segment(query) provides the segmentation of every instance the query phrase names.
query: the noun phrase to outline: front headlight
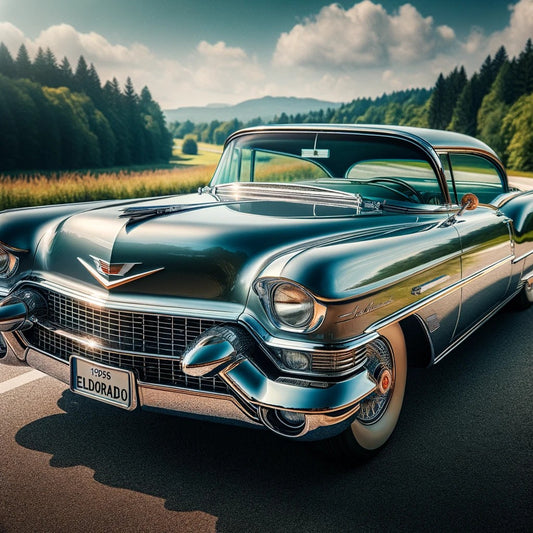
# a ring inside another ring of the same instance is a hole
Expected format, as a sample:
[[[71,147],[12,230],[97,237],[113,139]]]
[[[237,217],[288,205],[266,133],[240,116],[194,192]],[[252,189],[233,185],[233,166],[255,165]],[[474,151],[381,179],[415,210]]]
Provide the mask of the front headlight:
[[[312,320],[314,313],[314,300],[309,294],[299,287],[290,283],[281,283],[272,290],[272,304],[274,312],[279,321],[291,327],[298,328],[306,327]]]
[[[258,280],[253,288],[259,296],[267,313],[274,324],[282,329],[287,329],[297,331],[310,331],[317,328],[322,322],[327,308],[315,300],[313,295],[300,285],[289,281],[270,278]]]
[[[15,273],[18,265],[18,258],[4,247],[0,244],[0,279],[4,279],[8,278]]]

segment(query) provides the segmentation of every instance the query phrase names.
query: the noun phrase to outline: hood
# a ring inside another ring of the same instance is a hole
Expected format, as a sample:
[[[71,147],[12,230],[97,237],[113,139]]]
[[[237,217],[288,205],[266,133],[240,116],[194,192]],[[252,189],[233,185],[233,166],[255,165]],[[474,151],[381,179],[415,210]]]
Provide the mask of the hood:
[[[206,195],[189,195],[131,203],[135,208],[186,205],[185,209],[140,220],[130,220],[122,215],[128,204],[112,204],[65,218],[51,230],[41,242],[35,259],[34,272],[46,278],[46,272],[77,284],[81,283],[118,295],[149,295],[239,303],[244,304],[251,284],[258,274],[275,259],[295,250],[299,251],[340,239],[367,239],[371,236],[391,230],[391,217],[379,214],[359,217],[313,216],[312,207],[281,201],[263,201],[223,204]],[[404,214],[401,218],[403,227],[407,218]]]

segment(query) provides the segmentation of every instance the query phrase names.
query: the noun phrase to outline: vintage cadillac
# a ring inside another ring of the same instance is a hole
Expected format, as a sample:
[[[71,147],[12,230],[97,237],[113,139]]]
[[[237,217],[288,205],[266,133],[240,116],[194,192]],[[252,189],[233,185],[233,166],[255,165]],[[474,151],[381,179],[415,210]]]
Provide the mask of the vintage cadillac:
[[[71,391],[130,411],[139,408],[264,428],[286,438],[323,441],[330,452],[349,461],[371,456],[388,441],[401,411],[408,366],[429,367],[442,359],[509,301],[524,309],[533,302],[533,193],[510,188],[501,162],[490,148],[474,138],[451,132],[384,126],[299,125],[251,128],[231,134],[210,185],[193,194],[144,199],[104,201],[12,210],[0,212],[0,363],[28,365],[69,384]]]

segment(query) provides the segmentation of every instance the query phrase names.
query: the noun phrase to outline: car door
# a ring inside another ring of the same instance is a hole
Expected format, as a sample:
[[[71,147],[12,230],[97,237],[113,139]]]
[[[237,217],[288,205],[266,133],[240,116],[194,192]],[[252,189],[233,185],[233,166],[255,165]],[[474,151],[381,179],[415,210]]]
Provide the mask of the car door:
[[[460,236],[462,252],[461,259],[461,275],[463,284],[461,290],[461,309],[454,337],[458,338],[494,310],[504,299],[507,293],[512,272],[512,244],[510,226],[510,219],[489,203],[505,191],[504,181],[498,169],[488,158],[475,154],[450,153],[451,172],[458,203],[462,196],[468,192],[476,195],[481,203],[475,210],[467,211],[456,217],[455,226]]]

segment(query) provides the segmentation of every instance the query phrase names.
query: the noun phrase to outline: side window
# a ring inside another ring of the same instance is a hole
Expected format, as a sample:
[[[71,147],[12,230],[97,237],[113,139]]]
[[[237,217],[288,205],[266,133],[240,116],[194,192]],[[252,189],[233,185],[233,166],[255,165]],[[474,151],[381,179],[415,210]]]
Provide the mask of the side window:
[[[362,195],[373,196],[381,196],[389,191],[397,194],[391,198],[420,203],[442,205],[444,201],[438,179],[429,162],[422,159],[373,159],[358,161],[346,171],[346,179],[354,180],[365,186],[367,190],[361,189]],[[370,186],[381,186],[381,191],[371,190]]]
[[[489,204],[496,197],[504,192],[504,186],[498,170],[489,160],[477,155],[471,154],[457,154],[449,153],[451,168],[456,191],[459,201],[465,193],[470,192],[474,193],[479,199],[481,203]]]

